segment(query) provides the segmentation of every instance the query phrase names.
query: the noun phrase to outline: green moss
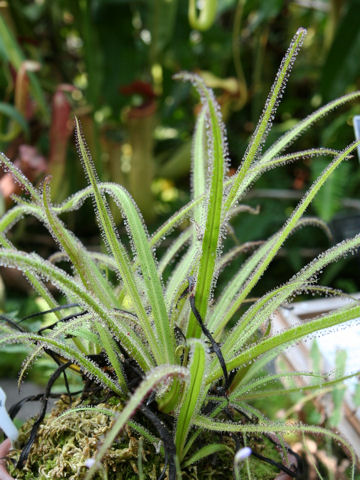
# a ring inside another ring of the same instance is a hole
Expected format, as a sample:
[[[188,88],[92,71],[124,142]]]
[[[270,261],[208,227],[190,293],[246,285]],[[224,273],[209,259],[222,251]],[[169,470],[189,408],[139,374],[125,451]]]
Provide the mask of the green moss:
[[[96,404],[97,410],[79,410],[62,416],[69,406],[67,397],[63,397],[44,420],[33,445],[27,462],[23,470],[19,471],[14,468],[13,464],[9,463],[10,473],[19,480],[59,480],[57,479],[82,480],[87,470],[85,463],[87,459],[94,457],[105,435],[111,427],[114,417],[98,409],[112,410],[116,414],[124,407],[118,398],[113,397],[105,403]],[[121,433],[103,459],[103,469],[96,474],[95,480],[138,480],[139,434],[126,427]],[[182,476],[184,480],[233,479],[233,459],[236,448],[234,439],[229,436],[204,432],[199,437],[192,450],[192,454],[206,444],[224,442],[231,449],[209,457],[184,470]],[[163,467],[163,456],[156,451],[153,445],[143,439],[142,460],[144,479],[156,480]],[[249,464],[253,479],[273,480],[277,473],[277,469],[258,460],[254,457],[250,457]],[[263,455],[280,462],[280,455],[272,443],[266,440],[250,441],[249,445]],[[12,452],[11,457],[17,461],[22,447],[28,439],[34,420],[29,420],[21,429],[17,449]],[[91,405],[91,399],[82,402],[78,400],[72,404],[71,408],[77,408]],[[93,403],[98,403],[93,399]]]
[[[37,438],[33,445],[27,462],[22,471],[18,471],[9,463],[10,473],[20,480],[36,479],[40,480],[51,479],[60,479],[79,480],[83,479],[87,470],[85,463],[87,459],[94,457],[105,435],[111,427],[114,417],[101,412],[88,410],[74,412],[58,418],[69,406],[65,398],[59,401],[51,413],[44,421],[39,430]],[[127,479],[138,479],[137,471],[138,451],[138,439],[128,426],[121,434],[103,459],[103,469],[94,478],[98,480],[104,479],[113,480],[120,478]],[[144,445],[143,458],[143,467],[146,478],[156,479],[156,470],[161,471],[161,458],[154,455],[154,448],[150,445]],[[13,451],[12,458],[17,460],[21,448],[28,438],[33,424],[33,419],[24,424],[21,429],[18,444],[19,449]],[[110,405],[102,403],[97,405],[98,409],[110,409],[115,413],[123,409],[118,400]],[[78,401],[73,404],[72,408],[84,407],[84,403]],[[146,461],[151,457],[151,462]]]
[[[194,444],[192,454],[206,444],[215,443],[225,443],[234,451],[224,451],[205,458],[194,466],[190,467],[183,472],[182,478],[188,480],[216,480],[220,479],[229,480],[233,480],[233,464],[234,454],[236,450],[234,439],[225,435],[216,437],[210,432],[205,432],[199,438],[198,442]],[[279,472],[278,469],[257,459],[251,455],[249,459],[249,464],[252,480],[273,480]],[[270,441],[266,439],[254,440],[249,441],[249,446],[262,455],[270,458],[275,461],[282,462],[281,456],[274,445]],[[246,470],[242,468],[242,474],[241,478],[247,478]]]

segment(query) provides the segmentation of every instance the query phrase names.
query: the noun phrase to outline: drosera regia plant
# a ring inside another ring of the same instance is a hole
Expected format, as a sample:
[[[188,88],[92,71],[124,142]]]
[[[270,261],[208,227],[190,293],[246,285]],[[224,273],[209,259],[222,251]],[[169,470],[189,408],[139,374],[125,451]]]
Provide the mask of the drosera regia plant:
[[[237,478],[240,474],[239,449],[248,447],[253,436],[276,437],[284,452],[284,464],[277,465],[294,477],[298,475],[287,462],[287,447],[281,437],[288,432],[321,434],[341,444],[352,459],[351,478],[355,475],[355,454],[350,444],[337,433],[317,426],[298,424],[289,425],[269,420],[251,406],[250,397],[256,391],[256,398],[268,398],[270,385],[281,378],[280,374],[264,373],[265,366],[290,345],[303,338],[360,316],[360,304],[351,298],[345,307],[281,332],[270,333],[271,318],[284,303],[304,292],[333,293],[331,289],[316,286],[316,276],[325,266],[360,248],[360,234],[332,247],[306,266],[286,283],[275,288],[250,304],[246,301],[285,241],[296,229],[309,223],[304,213],[319,190],[338,165],[349,158],[360,142],[356,142],[339,151],[321,148],[292,153],[283,153],[298,136],[333,109],[360,97],[360,92],[350,93],[322,107],[300,122],[263,153],[263,147],[289,74],[306,32],[302,27],[297,32],[282,62],[261,117],[238,170],[231,178],[227,177],[227,151],[225,131],[214,95],[197,75],[180,73],[178,79],[192,82],[201,97],[202,109],[198,116],[193,140],[192,201],[171,217],[154,235],[149,236],[139,211],[126,190],[117,184],[99,182],[78,121],[76,127],[79,154],[90,185],[57,206],[51,203],[50,181],[46,180],[41,190],[34,187],[4,155],[1,161],[29,194],[29,200],[22,199],[0,219],[0,264],[21,270],[59,320],[39,333],[29,333],[19,324],[10,320],[1,322],[1,344],[22,342],[34,347],[20,374],[20,380],[36,358],[45,352],[59,364],[55,378],[70,368],[81,371],[87,385],[95,385],[121,399],[125,406],[116,415],[102,442],[87,462],[83,479],[89,480],[103,471],[103,460],[123,429],[131,425],[150,443],[162,442],[163,470],[158,478],[180,479],[182,471],[202,459],[225,450],[233,450]],[[239,253],[239,247],[223,254],[222,245],[230,219],[240,212],[252,212],[250,208],[240,203],[255,180],[269,170],[300,158],[319,156],[333,157],[328,166],[308,190],[283,227],[255,249],[218,296],[215,289],[219,273]],[[43,223],[59,245],[60,253],[47,260],[34,253],[26,253],[14,248],[5,233],[25,215],[33,215]],[[98,224],[107,253],[90,252],[61,221],[60,215],[79,208],[89,196],[93,199]],[[109,196],[121,210],[131,247],[126,248],[113,221],[108,204]],[[287,376],[313,376],[311,390],[326,388],[343,379],[293,372]],[[205,431],[229,433],[235,441],[232,446],[207,437],[208,444],[196,442]],[[172,242],[158,263],[156,257],[159,246],[181,224],[183,231]],[[71,309],[66,318],[47,282],[56,287]],[[70,415],[80,410],[100,414],[96,406],[69,408],[62,416]],[[164,270],[173,261],[172,274],[166,282],[162,278]],[[140,411],[147,421],[142,427],[133,420]],[[58,259],[71,265],[71,273],[56,265]],[[138,471],[142,472],[142,461],[139,453]],[[286,388],[279,388],[276,392],[286,394]],[[239,308],[251,304],[240,314]],[[229,465],[229,479],[234,466]]]

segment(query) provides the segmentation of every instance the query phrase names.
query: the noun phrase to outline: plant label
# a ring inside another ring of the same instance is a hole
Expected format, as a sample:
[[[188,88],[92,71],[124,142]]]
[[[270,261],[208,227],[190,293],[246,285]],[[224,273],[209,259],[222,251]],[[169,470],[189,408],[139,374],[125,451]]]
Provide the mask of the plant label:
[[[0,386],[0,428],[13,443],[18,437],[18,431],[16,427],[10,417],[6,409],[5,405],[6,399],[6,394]]]

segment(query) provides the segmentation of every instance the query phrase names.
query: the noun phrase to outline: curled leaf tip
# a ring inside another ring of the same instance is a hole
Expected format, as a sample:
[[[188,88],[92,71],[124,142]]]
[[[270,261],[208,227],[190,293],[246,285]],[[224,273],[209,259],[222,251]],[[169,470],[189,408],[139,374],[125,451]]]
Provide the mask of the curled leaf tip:
[[[50,184],[51,181],[53,177],[51,176],[53,175],[48,174],[50,175],[46,175],[44,179],[44,185],[46,185]]]
[[[300,27],[299,29],[298,27],[298,31],[297,29],[296,35],[306,35],[307,33],[307,29],[304,27]]]

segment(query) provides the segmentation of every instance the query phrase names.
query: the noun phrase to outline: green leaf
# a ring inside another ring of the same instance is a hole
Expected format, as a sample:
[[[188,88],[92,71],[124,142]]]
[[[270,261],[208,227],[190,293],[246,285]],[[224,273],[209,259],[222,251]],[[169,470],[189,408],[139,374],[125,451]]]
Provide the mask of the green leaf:
[[[101,302],[108,307],[116,306],[116,300],[111,287],[104,278],[84,246],[81,243],[71,232],[67,230],[59,218],[53,212],[49,204],[49,198],[50,194],[48,182],[45,181],[43,191],[43,202],[45,217],[47,220],[47,225],[49,230],[68,256],[73,266],[78,273],[85,288],[90,292],[97,296]]]
[[[267,375],[256,380],[255,381],[237,385],[231,392],[229,398],[231,401],[236,400],[242,400],[245,393],[245,397],[249,393],[254,390],[258,390],[261,386],[278,380],[282,380],[284,378],[303,377],[324,378],[320,375],[307,372],[293,372],[291,373],[282,373],[271,375]],[[264,392],[256,392],[260,397],[262,393],[266,393],[266,389]],[[301,386],[303,387],[299,387],[299,390],[305,387]]]
[[[198,198],[206,194],[206,171],[208,167],[207,153],[206,120],[206,109],[203,108],[197,118],[196,126],[192,148],[192,168],[193,172],[191,177],[192,181],[193,197]],[[204,210],[204,201],[194,207],[193,218],[199,229],[202,225]],[[196,243],[196,229],[194,229],[194,243]]]
[[[355,91],[336,99],[321,107],[304,119],[299,122],[290,130],[280,137],[280,139],[271,146],[264,154],[259,162],[260,164],[264,165],[271,160],[283,150],[289,146],[293,141],[313,125],[317,121],[323,118],[327,114],[345,103],[356,100],[360,97],[360,91]]]
[[[177,452],[181,462],[184,447],[189,430],[191,426],[193,417],[197,414],[201,405],[204,394],[204,384],[203,386],[205,372],[206,360],[205,348],[202,342],[198,340],[193,340],[191,343],[191,359],[189,367],[190,375],[190,379],[184,390],[180,405],[180,409],[177,420],[175,435],[175,443]]]
[[[263,173],[269,170],[278,166],[284,166],[284,165],[297,160],[309,158],[328,156],[336,156],[340,154],[340,151],[328,148],[313,148],[297,152],[286,154],[275,158],[264,163],[260,161],[250,168],[249,173],[253,174],[254,173],[258,174]],[[316,164],[319,162],[311,162],[311,165]]]
[[[194,422],[199,427],[213,431],[221,432],[254,433],[262,434],[263,433],[287,433],[298,432],[311,433],[317,435],[323,435],[330,438],[339,444],[343,445],[350,453],[352,458],[351,473],[351,479],[354,480],[356,457],[354,450],[350,444],[341,436],[327,429],[321,427],[298,424],[285,424],[268,422],[257,425],[251,424],[245,424],[222,422],[217,421],[202,415],[198,415]]]
[[[25,133],[27,137],[29,134],[29,128],[27,123],[25,119],[21,113],[14,107],[8,103],[0,102],[0,112],[11,119],[18,124],[18,125]],[[14,134],[17,135],[19,131],[17,127],[14,129],[9,129],[8,133],[4,134],[0,134],[0,141],[5,142],[11,141],[14,138]]]
[[[223,451],[227,451],[233,453],[234,453],[232,449],[226,445],[224,444],[214,444],[216,443],[212,444],[206,445],[193,454],[189,459],[182,463],[182,467],[185,468],[201,460],[206,457]]]
[[[124,392],[128,391],[127,384],[123,373],[121,364],[120,360],[121,352],[108,329],[104,328],[99,322],[95,322],[95,326],[98,332],[101,342],[103,348],[111,365],[114,369],[116,376],[117,381]]]
[[[66,331],[69,335],[78,337],[83,340],[84,339],[93,344],[94,345],[98,345],[96,346],[101,347],[101,343],[97,335],[89,330],[86,326],[77,328],[73,328],[73,324],[71,324],[69,330]]]
[[[207,206],[205,230],[204,230],[201,250],[200,261],[195,290],[196,306],[202,318],[205,318],[209,302],[214,279],[213,277],[219,242],[223,195],[224,164],[226,153],[224,147],[224,141],[221,120],[219,117],[219,108],[212,92],[208,90],[199,77],[188,74],[180,74],[175,77],[194,82],[200,94],[208,119],[210,130],[208,134],[211,147],[208,152],[211,166],[211,173],[209,190],[209,194],[206,200]],[[193,313],[191,313],[186,336],[189,338],[198,338],[201,334],[201,329]]]
[[[168,378],[176,376],[181,378],[185,378],[188,376],[188,372],[186,368],[175,366],[169,366],[163,365],[153,369],[146,379],[144,379],[136,390],[131,396],[129,401],[116,420],[111,429],[107,434],[96,456],[94,465],[90,468],[85,477],[85,480],[90,480],[94,475],[100,464],[101,460],[127,422],[142,403],[147,395],[155,389],[156,385]]]
[[[0,345],[4,343],[22,343],[37,342],[45,346],[55,349],[60,352],[66,359],[70,360],[79,365],[81,369],[95,378],[112,391],[119,395],[123,394],[122,390],[118,387],[114,381],[104,373],[100,367],[99,367],[76,349],[54,338],[46,337],[39,335],[28,333],[16,333],[18,334],[9,335],[0,339]]]
[[[229,320],[237,310],[243,301],[248,295],[261,277],[274,257],[277,253],[282,245],[294,229],[301,217],[320,189],[333,172],[350,153],[360,145],[360,141],[353,143],[349,146],[339,155],[334,159],[318,178],[305,195],[281,230],[266,244],[259,248],[258,252],[265,252],[249,279],[248,275],[247,281],[243,288],[231,305],[231,308],[225,313]],[[239,281],[237,277],[234,283],[233,284]],[[228,298],[229,287],[226,293]],[[233,292],[234,285],[232,285],[231,290]],[[266,251],[267,246],[268,250]]]
[[[188,228],[178,236],[171,244],[167,249],[165,253],[161,259],[158,269],[159,275],[162,275],[166,267],[173,261],[180,250],[185,246],[187,242],[189,242],[193,233],[191,229]]]
[[[256,164],[254,164],[254,169],[249,169],[242,182],[238,181],[235,175],[235,180],[239,185],[235,188],[238,192],[234,196],[232,203],[233,204],[242,197],[261,170],[265,171],[267,166],[271,167],[276,156],[283,150],[289,147],[292,142],[303,133],[312,125],[334,109],[337,108],[345,103],[358,99],[360,96],[360,92],[356,91],[338,98],[315,111],[307,117],[296,124],[297,125],[279,138],[262,156]],[[232,185],[231,190],[234,190],[233,178],[231,178],[228,185]]]
[[[83,305],[85,310],[92,312],[95,318],[100,318],[120,339],[123,345],[139,364],[144,371],[147,371],[153,363],[151,356],[145,346],[136,333],[121,322],[114,321],[112,313],[108,310],[81,285],[78,283],[62,270],[58,268],[34,253],[30,254],[20,251],[8,249],[0,249],[0,264],[4,264],[25,270],[29,270],[51,279],[52,284],[56,285],[59,289],[63,291],[72,299],[74,295],[82,306]]]
[[[25,190],[29,192],[34,200],[39,200],[40,198],[39,192],[36,190],[32,184],[18,168],[0,151],[0,161],[5,167],[14,177]]]
[[[225,213],[227,213],[237,200],[239,192],[239,188],[250,166],[258,154],[259,150],[264,142],[267,134],[269,132],[274,114],[281,98],[288,76],[297,54],[303,42],[306,32],[305,28],[299,28],[295,35],[287,52],[281,64],[274,83],[267,100],[265,104],[265,108],[257,126],[245,155],[243,162],[238,172],[235,176],[234,181],[225,202]]]
[[[244,352],[236,356],[227,363],[228,371],[247,364],[270,350],[275,349],[279,347],[284,348],[291,343],[307,336],[311,334],[346,322],[360,316],[360,306],[352,306],[345,310],[337,311],[309,322],[300,326],[292,328],[282,333],[270,338],[266,339],[254,346],[249,348]],[[212,382],[221,377],[221,370],[217,369],[209,375],[207,382]]]
[[[33,287],[35,292],[47,303],[48,309],[56,308],[59,305],[44,283],[40,279],[39,277],[30,270],[24,269],[23,271],[25,276],[29,282]],[[0,245],[4,248],[10,249],[14,247],[9,240],[4,236],[2,232],[2,228],[0,226]],[[55,314],[59,320],[62,316],[61,311],[56,311]],[[0,225],[2,223],[0,219]],[[6,214],[3,218],[7,216]]]
[[[158,340],[164,340],[163,334],[163,330],[158,331],[159,339],[156,338],[144,306],[130,261],[126,251],[121,242],[118,236],[114,225],[105,201],[99,189],[95,171],[93,165],[80,129],[80,126],[76,118],[76,128],[79,151],[82,160],[88,177],[92,187],[99,216],[99,223],[104,233],[106,241],[117,263],[119,271],[127,292],[132,300],[133,306],[137,314],[151,347],[153,353],[158,362],[161,363],[164,357],[164,352],[159,347]],[[173,354],[170,341],[168,342],[165,351],[166,358],[172,358]],[[156,319],[165,329],[163,314],[160,319]],[[152,281],[149,275],[145,280],[148,284]]]
[[[359,236],[337,245],[325,252],[306,266],[286,284],[266,294],[255,303],[242,317],[225,341],[223,345],[223,352],[225,355],[232,351],[235,347],[240,348],[261,325],[273,315],[280,305],[290,298],[297,291],[307,290],[316,292],[318,289],[321,293],[322,287],[313,286],[309,283],[316,273],[320,271],[329,264],[343,257],[346,253],[353,250],[353,246],[359,244]],[[247,328],[248,324],[251,327]]]
[[[142,220],[138,211],[133,201],[127,191],[118,185],[114,185],[113,188],[109,193],[113,194],[113,198],[121,210],[127,221],[129,236],[133,242],[142,274],[147,295],[152,311],[152,315],[156,330],[156,339],[161,343],[163,347],[160,351],[160,363],[175,363],[174,350],[174,343],[175,341],[173,332],[170,328],[170,324],[165,303],[163,291],[156,264]],[[148,339],[153,349],[155,347],[152,343],[153,339],[153,335]],[[157,345],[154,354],[158,350]]]

